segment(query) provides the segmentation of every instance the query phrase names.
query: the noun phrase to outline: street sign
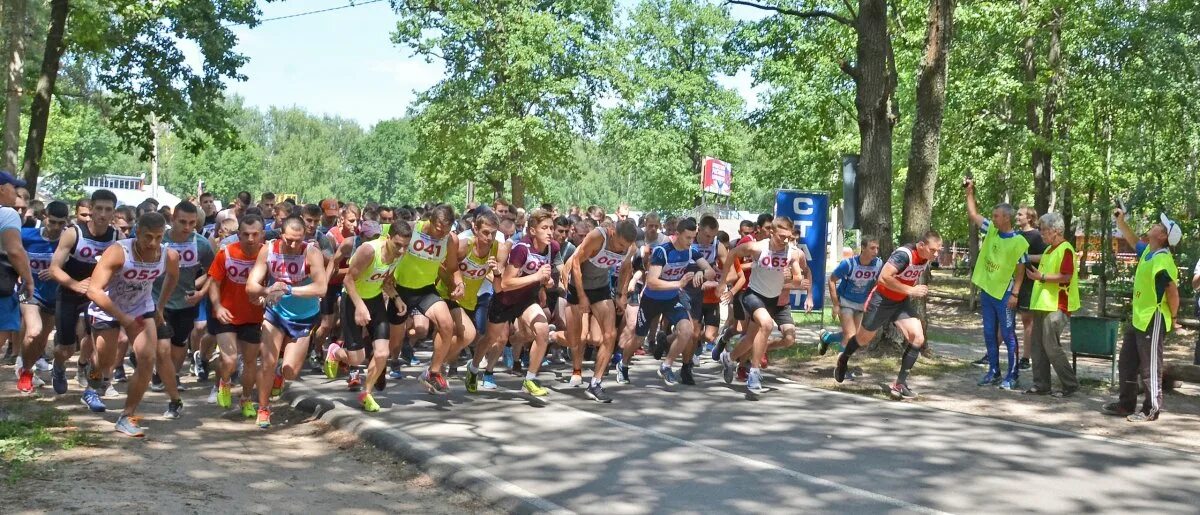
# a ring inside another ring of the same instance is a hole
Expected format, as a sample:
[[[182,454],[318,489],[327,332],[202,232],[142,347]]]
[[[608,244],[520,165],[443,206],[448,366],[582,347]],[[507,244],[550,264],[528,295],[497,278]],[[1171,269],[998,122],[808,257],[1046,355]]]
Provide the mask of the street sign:
[[[825,276],[828,230],[828,219],[830,198],[829,193],[780,189],[776,193],[775,216],[786,216],[795,222],[795,243],[806,251],[809,267],[813,276],[813,297],[814,311],[823,309],[825,287]],[[792,290],[790,302],[793,310],[803,310],[804,300],[803,292]]]
[[[731,195],[732,169],[730,164],[712,157],[706,157],[703,162],[702,171],[702,191],[706,193],[712,193],[718,195],[727,197]]]

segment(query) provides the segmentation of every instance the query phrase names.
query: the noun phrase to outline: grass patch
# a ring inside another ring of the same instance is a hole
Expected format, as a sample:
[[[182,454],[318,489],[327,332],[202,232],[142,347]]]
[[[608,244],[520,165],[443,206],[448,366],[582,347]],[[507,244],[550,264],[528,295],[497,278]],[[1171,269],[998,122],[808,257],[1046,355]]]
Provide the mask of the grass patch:
[[[771,361],[788,366],[797,367],[814,364],[819,361],[837,356],[841,349],[839,345],[832,345],[825,356],[818,356],[817,345],[799,344],[771,352]],[[893,377],[899,366],[899,355],[889,355],[885,353],[877,353],[861,351],[854,356],[851,367],[860,369],[866,374],[876,377]],[[972,365],[968,361],[936,355],[932,358],[922,357],[912,372],[912,376],[926,376],[935,378],[952,374],[961,374],[971,369]],[[834,364],[830,359],[826,364],[831,370]]]
[[[68,424],[68,418],[65,413],[46,403],[41,403],[33,399],[8,399],[5,406],[6,416],[0,422],[0,473],[8,484],[12,484],[27,476],[29,469],[29,465],[48,449],[56,448],[69,449],[78,447],[95,445],[99,440],[93,434],[73,429],[64,429]]]

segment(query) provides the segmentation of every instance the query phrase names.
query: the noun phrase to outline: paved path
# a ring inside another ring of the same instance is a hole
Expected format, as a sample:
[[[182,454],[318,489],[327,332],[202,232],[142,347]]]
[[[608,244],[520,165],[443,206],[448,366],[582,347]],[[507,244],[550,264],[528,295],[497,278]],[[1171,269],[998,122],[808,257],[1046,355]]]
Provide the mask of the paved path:
[[[892,512],[1008,513],[1014,511],[1195,513],[1200,494],[1200,455],[1080,435],[1072,433],[806,387],[769,377],[764,382],[771,390],[756,401],[747,400],[742,386],[725,386],[712,363],[700,369],[697,386],[665,388],[654,375],[652,365],[634,365],[634,385],[607,384],[615,403],[604,405],[587,400],[582,389],[572,389],[543,375],[553,392],[544,406],[521,394],[515,377],[498,373],[502,391],[468,395],[456,380],[448,397],[423,394],[411,378],[391,383],[386,392],[375,396],[384,410],[368,417],[410,434],[440,452],[492,474],[565,509],[585,513],[732,512],[824,512],[869,513]],[[357,409],[353,395],[345,391],[343,382],[308,376],[302,384],[337,404]]]

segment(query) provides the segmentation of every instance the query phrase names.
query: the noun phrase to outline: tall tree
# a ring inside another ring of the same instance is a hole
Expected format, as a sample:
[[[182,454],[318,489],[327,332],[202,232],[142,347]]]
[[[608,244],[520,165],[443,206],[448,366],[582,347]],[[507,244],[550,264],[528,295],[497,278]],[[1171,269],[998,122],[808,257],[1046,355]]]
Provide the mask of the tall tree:
[[[419,145],[414,157],[426,195],[444,194],[472,180],[489,185],[497,196],[510,188],[513,202],[523,206],[525,190],[541,191],[543,178],[550,175],[573,176],[577,173],[571,151],[576,131],[590,132],[593,124],[593,105],[602,88],[603,49],[612,26],[613,0],[500,0],[484,2],[469,0],[398,0],[392,3],[400,18],[393,40],[428,58],[441,60],[445,65],[446,77],[429,90],[421,93],[413,110]]]
[[[893,224],[892,199],[893,170],[892,163],[892,147],[893,131],[899,117],[895,96],[898,80],[893,46],[888,23],[889,4],[887,0],[859,0],[857,12],[847,1],[836,7],[820,6],[810,9],[802,10],[739,0],[726,0],[730,3],[777,12],[781,15],[806,20],[831,20],[851,29],[855,35],[855,61],[841,61],[840,68],[852,81],[855,89],[854,104],[859,136],[858,199],[861,229],[866,233],[879,235],[884,252],[891,251]]]
[[[3,9],[4,29],[7,44],[4,52],[7,75],[3,124],[3,155],[0,161],[0,167],[15,173],[17,167],[21,121],[20,111],[25,79],[24,72],[24,58],[27,33],[27,10],[28,0],[5,0]]]
[[[937,183],[946,88],[946,78],[953,32],[953,18],[957,0],[929,0],[924,50],[917,72],[916,107],[904,194],[905,201],[902,210],[902,222],[901,241],[914,241],[931,228],[935,187]]]
[[[40,162],[43,152],[52,99],[60,65],[60,60],[65,49],[64,33],[70,7],[69,0],[51,0],[50,24],[47,35],[41,70],[30,112],[30,120],[22,168],[27,187],[31,194],[35,193],[40,170]]]

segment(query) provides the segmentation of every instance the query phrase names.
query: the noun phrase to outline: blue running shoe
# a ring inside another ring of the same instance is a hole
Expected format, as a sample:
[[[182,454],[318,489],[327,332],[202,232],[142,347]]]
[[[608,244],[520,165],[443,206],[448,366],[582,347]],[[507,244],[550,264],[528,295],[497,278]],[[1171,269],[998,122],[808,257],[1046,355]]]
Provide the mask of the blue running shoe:
[[[1009,391],[1016,390],[1018,387],[1017,381],[1014,379],[1006,379],[999,385],[999,389]]]
[[[84,390],[80,401],[87,406],[93,412],[100,413],[106,411],[106,407],[101,398],[95,390],[90,388]]]
[[[764,390],[761,381],[761,372],[757,369],[751,371],[748,376],[746,384],[747,384],[747,388],[750,393],[760,393]]]
[[[658,374],[663,381],[666,386],[673,386],[677,383],[677,379],[673,369],[665,365],[659,367]]]
[[[118,419],[115,426],[116,431],[130,437],[144,437],[144,430],[140,427],[129,417],[125,415],[121,415]]]
[[[1001,378],[998,373],[989,371],[978,381],[977,385],[982,386],[995,385],[1001,382]]]
[[[490,372],[484,372],[482,381],[479,386],[479,389],[484,390],[492,391],[496,390],[498,386],[495,381],[494,374]]]
[[[389,378],[398,380],[403,379],[404,375],[402,370],[398,367],[393,367],[388,375]]]
[[[61,395],[66,393],[68,388],[68,384],[66,376],[65,367],[62,365],[54,365],[51,372],[52,378],[52,386],[55,393]]]
[[[616,381],[620,384],[630,384],[629,371],[629,367],[623,364],[623,362],[618,360],[617,363],[617,377]]]

